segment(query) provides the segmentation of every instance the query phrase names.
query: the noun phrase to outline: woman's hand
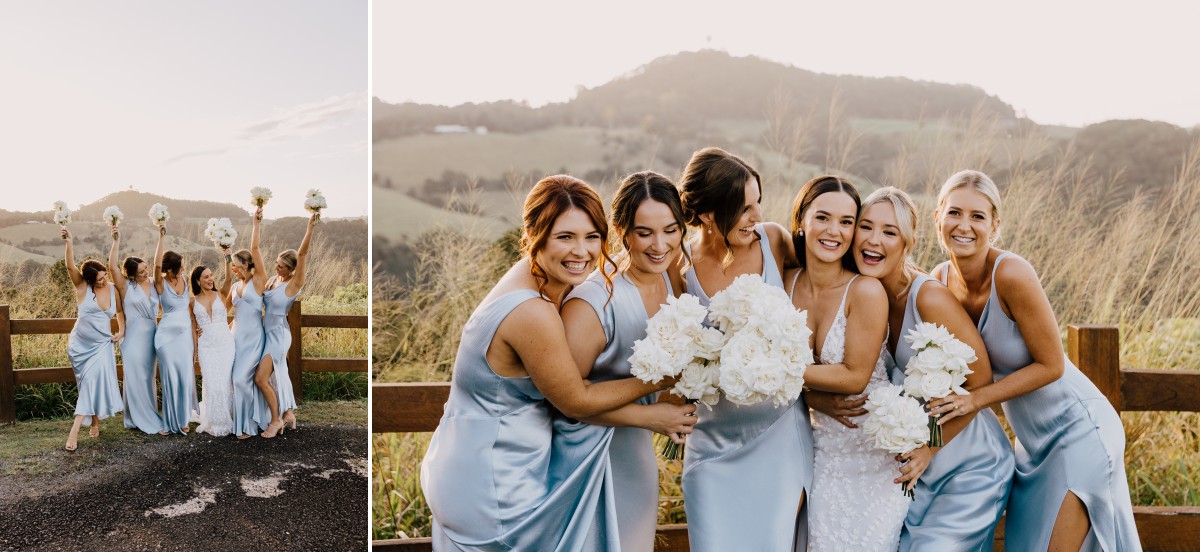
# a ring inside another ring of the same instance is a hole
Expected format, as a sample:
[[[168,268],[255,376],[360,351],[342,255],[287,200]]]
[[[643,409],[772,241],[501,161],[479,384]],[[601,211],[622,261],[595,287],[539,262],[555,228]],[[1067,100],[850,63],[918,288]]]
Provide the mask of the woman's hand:
[[[111,340],[114,343],[119,343],[123,338],[125,334],[124,331],[119,331],[115,334],[114,334]]]
[[[197,325],[195,328],[194,332],[197,338],[198,338],[202,335],[203,331],[201,327]]]
[[[928,406],[930,415],[939,416],[937,423],[941,426],[953,418],[970,414],[979,410],[979,406],[976,402],[974,395],[969,393],[964,395],[951,394],[944,398],[931,400]]]
[[[167,232],[165,225],[165,224],[161,223],[157,223],[156,227],[157,226],[160,236],[165,236]]]
[[[866,396],[858,399],[851,400],[848,395],[813,390],[805,391],[805,400],[807,405],[817,411],[823,413],[849,428],[859,428],[849,418],[863,415],[868,412],[863,408],[867,400]]]
[[[60,235],[63,240],[69,240],[71,236],[70,232],[65,228],[61,228],[60,231]]]
[[[927,445],[912,451],[906,454],[896,456],[897,461],[903,462],[899,469],[902,475],[894,480],[895,483],[904,484],[904,490],[908,491],[915,487],[917,481],[929,465],[935,452]]]
[[[263,218],[263,207],[259,205],[256,209],[255,214],[255,220],[260,222]]]
[[[695,404],[688,404],[680,405],[663,402],[659,402],[648,406],[644,428],[665,435],[677,444],[683,444],[685,440],[684,436],[691,433],[698,420],[695,414],[697,408]]]

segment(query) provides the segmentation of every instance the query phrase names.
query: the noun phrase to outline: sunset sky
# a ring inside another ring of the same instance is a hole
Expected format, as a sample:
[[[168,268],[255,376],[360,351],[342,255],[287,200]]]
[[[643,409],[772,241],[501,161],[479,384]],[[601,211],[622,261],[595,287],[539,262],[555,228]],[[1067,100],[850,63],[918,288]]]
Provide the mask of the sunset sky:
[[[1049,2],[1030,0],[985,3],[942,0],[907,2],[868,0],[850,2],[688,1],[615,1],[587,4],[541,0],[517,3],[448,1],[412,3],[380,0],[373,5],[373,94],[388,102],[412,101],[448,105],[504,99],[526,100],[532,105],[570,100],[578,85],[596,87],[657,57],[682,51],[715,48],[737,56],[753,55],[822,73],[886,76],[975,85],[996,96],[1038,123],[1080,126],[1111,119],[1140,118],[1162,120],[1186,127],[1200,125],[1200,78],[1194,72],[1200,4],[1159,0],[1131,3],[1106,0]]]
[[[267,216],[303,215],[303,193],[310,188],[320,188],[328,199],[327,217],[355,217],[367,214],[368,145],[367,102],[368,9],[366,1],[267,1],[167,2],[141,0],[115,3],[59,1],[6,3],[0,23],[0,63],[5,79],[0,91],[0,150],[0,186],[7,192],[0,208],[10,210],[46,210],[59,198],[74,206],[129,188],[181,198],[226,201],[247,206],[251,186],[267,186],[276,193]]]

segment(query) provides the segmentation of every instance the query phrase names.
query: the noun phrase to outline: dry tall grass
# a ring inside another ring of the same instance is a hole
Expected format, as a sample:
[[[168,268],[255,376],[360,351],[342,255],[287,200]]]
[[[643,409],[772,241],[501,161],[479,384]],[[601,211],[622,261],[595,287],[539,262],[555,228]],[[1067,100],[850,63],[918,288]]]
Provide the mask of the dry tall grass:
[[[1022,254],[1038,270],[1061,326],[1072,322],[1119,325],[1124,367],[1200,370],[1200,288],[1194,278],[1200,267],[1200,145],[1180,162],[1177,180],[1154,198],[1139,196],[1125,204],[1114,204],[1104,192],[1120,182],[1100,180],[1069,150],[1061,151],[1038,129],[1006,126],[984,116],[939,123],[934,131],[914,133],[879,185],[895,185],[911,192],[923,214],[915,256],[919,265],[929,270],[944,259],[933,232],[934,197],[943,180],[961,168],[976,168],[992,174],[1004,190],[1001,247]],[[421,248],[420,283],[398,291],[397,301],[375,303],[375,375],[377,381],[447,381],[463,324],[511,258],[501,247],[479,240],[439,235]],[[1126,464],[1134,503],[1145,505],[1200,505],[1200,415],[1189,413],[1122,413],[1127,435]],[[428,435],[376,435],[374,441],[374,537],[428,535],[428,515],[415,477]],[[792,198],[801,185],[784,174],[764,174],[766,217],[785,224]],[[677,464],[660,462],[660,523],[684,521]],[[806,150],[806,133],[815,123],[799,121],[793,126],[773,123],[769,140],[786,159]],[[842,150],[828,158],[832,172],[849,172],[854,152]]]

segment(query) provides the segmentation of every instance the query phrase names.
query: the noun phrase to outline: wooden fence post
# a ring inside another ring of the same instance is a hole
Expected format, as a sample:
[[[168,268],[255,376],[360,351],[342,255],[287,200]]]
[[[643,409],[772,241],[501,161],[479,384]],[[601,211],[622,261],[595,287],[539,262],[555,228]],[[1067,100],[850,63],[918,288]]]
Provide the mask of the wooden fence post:
[[[15,379],[13,362],[13,352],[11,336],[10,309],[9,305],[0,305],[0,424],[10,424],[15,422]]]
[[[288,376],[292,383],[295,398],[298,405],[303,403],[303,393],[301,343],[302,308],[300,300],[296,300],[288,312],[288,322],[291,333],[291,344],[287,354]]]
[[[1121,409],[1121,387],[1119,331],[1117,327],[1105,325],[1082,325],[1070,324],[1068,328],[1068,354],[1070,359],[1099,389],[1108,399],[1119,413]]]

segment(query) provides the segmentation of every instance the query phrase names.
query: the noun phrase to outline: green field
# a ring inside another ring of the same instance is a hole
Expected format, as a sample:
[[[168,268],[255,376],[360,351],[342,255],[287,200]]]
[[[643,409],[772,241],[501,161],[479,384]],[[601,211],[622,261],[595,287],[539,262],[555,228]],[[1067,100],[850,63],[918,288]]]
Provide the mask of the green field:
[[[427,231],[444,228],[471,235],[485,236],[491,238],[497,237],[517,223],[508,223],[496,218],[485,216],[476,216],[444,210],[421,202],[401,192],[375,187],[373,191],[373,230],[374,234],[401,241],[414,239]]]

